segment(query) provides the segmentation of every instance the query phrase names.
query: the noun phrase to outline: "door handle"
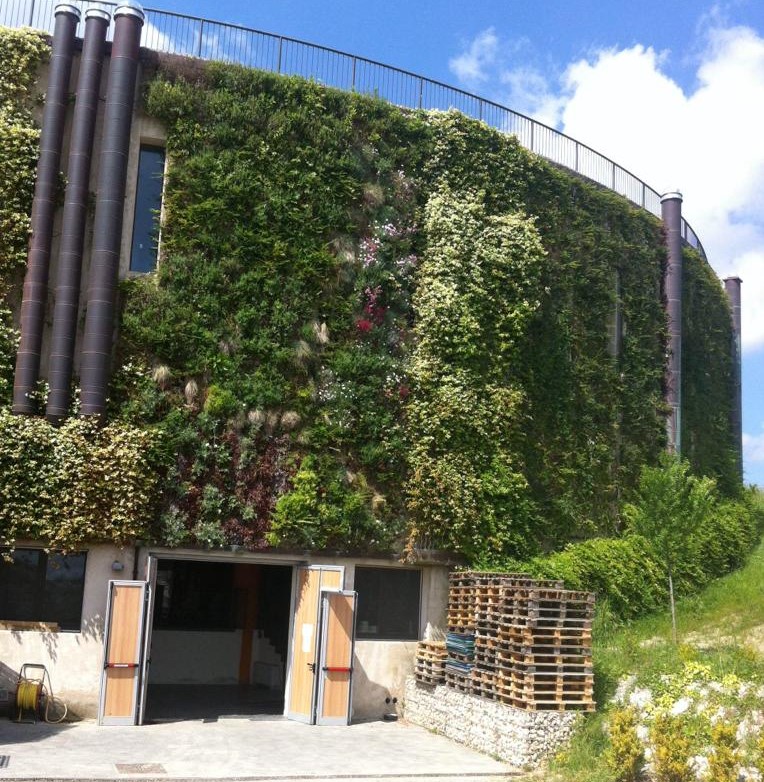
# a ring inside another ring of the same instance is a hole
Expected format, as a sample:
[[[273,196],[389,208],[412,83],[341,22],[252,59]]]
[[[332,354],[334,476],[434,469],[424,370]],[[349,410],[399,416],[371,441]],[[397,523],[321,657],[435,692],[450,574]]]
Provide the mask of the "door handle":
[[[312,673],[315,673],[316,669],[316,665],[315,662],[308,662],[307,664]]]

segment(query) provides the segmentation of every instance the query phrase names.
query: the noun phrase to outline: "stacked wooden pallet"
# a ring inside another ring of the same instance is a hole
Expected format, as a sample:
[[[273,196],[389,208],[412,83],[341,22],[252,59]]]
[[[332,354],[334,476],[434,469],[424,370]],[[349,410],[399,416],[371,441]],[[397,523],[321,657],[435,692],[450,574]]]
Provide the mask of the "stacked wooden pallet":
[[[451,574],[449,599],[449,633],[447,637],[448,658],[445,667],[446,684],[458,689],[526,709],[593,710],[593,676],[591,652],[591,627],[594,605],[593,594],[565,590],[561,581],[540,581],[519,573],[487,573],[470,571]],[[464,654],[470,638],[474,638],[474,655]]]
[[[496,660],[496,694],[500,700],[526,709],[593,710],[593,674],[591,650],[591,627],[595,599],[591,593],[573,592],[554,586],[536,584],[532,586],[516,586],[507,589]]]
[[[471,693],[472,689],[471,675],[475,657],[475,632],[476,586],[479,581],[472,572],[456,572],[449,575],[448,629],[446,637],[447,660],[445,666],[445,678],[448,685],[462,692]]]
[[[418,644],[415,665],[415,678],[422,683],[431,685],[440,684],[445,680],[445,667],[447,654],[445,641],[423,641]]]

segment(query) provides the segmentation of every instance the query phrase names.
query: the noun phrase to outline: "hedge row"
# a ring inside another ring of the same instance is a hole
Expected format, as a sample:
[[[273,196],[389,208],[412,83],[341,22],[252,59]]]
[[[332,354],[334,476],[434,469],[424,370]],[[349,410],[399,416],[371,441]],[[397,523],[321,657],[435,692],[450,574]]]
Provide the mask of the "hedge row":
[[[631,533],[619,538],[599,538],[570,544],[559,552],[535,558],[524,564],[523,569],[538,577],[562,579],[569,589],[595,591],[600,602],[606,601],[614,616],[620,619],[631,619],[665,606],[669,598],[665,568],[645,538]],[[714,512],[698,530],[696,544],[686,559],[678,564],[674,579],[678,594],[690,594],[697,591],[714,578],[724,575],[741,566],[760,539],[764,525],[764,504],[759,494],[752,490],[739,501],[719,502]]]

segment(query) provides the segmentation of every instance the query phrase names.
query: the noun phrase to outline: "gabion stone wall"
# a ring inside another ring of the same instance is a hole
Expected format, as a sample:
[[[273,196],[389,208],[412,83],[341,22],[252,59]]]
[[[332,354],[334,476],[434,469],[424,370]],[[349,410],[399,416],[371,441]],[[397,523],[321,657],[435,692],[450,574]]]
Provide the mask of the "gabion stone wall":
[[[408,677],[406,685],[403,717],[410,722],[436,732],[476,750],[499,758],[518,770],[535,768],[552,756],[571,736],[577,721],[583,717],[582,712],[564,711],[529,711],[461,692],[445,685],[428,685],[417,682],[413,677]]]

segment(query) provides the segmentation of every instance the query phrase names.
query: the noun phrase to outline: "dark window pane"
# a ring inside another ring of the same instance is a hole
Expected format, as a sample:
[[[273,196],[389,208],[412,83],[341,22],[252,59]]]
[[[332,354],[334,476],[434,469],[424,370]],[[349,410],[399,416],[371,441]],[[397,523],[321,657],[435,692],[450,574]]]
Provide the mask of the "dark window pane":
[[[404,569],[355,567],[355,589],[358,593],[357,638],[362,639],[417,640],[419,633],[421,571]]]
[[[232,564],[174,560],[168,561],[160,560],[157,575],[156,606],[154,616],[154,627],[162,629],[207,630],[233,630],[236,626],[236,602]]]
[[[160,148],[143,146],[140,151],[138,177],[136,192],[130,270],[137,272],[149,272],[155,270],[157,257],[158,218],[161,205],[165,159],[165,151]]]
[[[81,612],[84,588],[86,557],[85,553],[69,554],[50,553],[47,558],[45,589],[45,598],[42,615],[42,621],[57,622],[62,630],[80,630]]]
[[[61,630],[80,630],[86,559],[86,553],[61,554],[32,549],[17,549],[9,554],[11,561],[0,559],[0,619],[12,621],[49,622],[58,624]]]

